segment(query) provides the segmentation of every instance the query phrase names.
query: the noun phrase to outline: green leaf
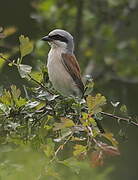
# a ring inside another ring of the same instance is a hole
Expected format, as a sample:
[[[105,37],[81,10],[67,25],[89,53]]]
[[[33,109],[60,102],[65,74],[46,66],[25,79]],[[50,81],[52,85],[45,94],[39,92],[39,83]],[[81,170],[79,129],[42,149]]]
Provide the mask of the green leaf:
[[[25,105],[26,105],[27,101],[25,98],[19,97],[18,101],[17,99],[16,102],[17,107],[21,107]]]
[[[10,108],[9,108],[4,104],[0,103],[0,110],[6,114],[9,114],[10,112]]]
[[[6,59],[8,59],[10,56],[10,54],[4,54],[0,53],[0,68],[2,68],[2,67],[5,63]],[[5,60],[3,59],[4,57],[5,59]],[[3,58],[2,59],[2,57],[3,57]],[[9,65],[9,64],[8,63],[8,65]]]
[[[18,66],[18,70],[21,77],[22,78],[28,78],[28,75],[31,73],[32,67],[28,65],[20,64]]]
[[[24,98],[20,97],[21,93],[20,89],[18,89],[15,85],[11,85],[10,89],[11,89],[10,91],[4,90],[3,94],[0,98],[0,102],[3,103],[3,104],[11,107],[16,105],[16,107],[20,107],[26,104],[27,100]]]
[[[49,158],[53,156],[55,151],[54,150],[55,145],[51,138],[48,138],[45,145],[42,145],[41,148],[44,152],[47,157]]]
[[[40,72],[32,72],[31,75],[32,78],[41,83],[43,79],[43,74]]]
[[[61,129],[61,132],[60,137],[54,139],[55,142],[59,142],[63,140],[67,137],[72,134],[72,131],[68,128],[63,128],[65,129]]]
[[[88,113],[82,112],[82,116],[83,120],[87,120],[89,115]]]
[[[102,111],[101,106],[104,106],[102,105],[106,104],[106,98],[100,94],[96,94],[96,96],[94,97],[90,95],[88,95],[88,97],[86,99],[87,104],[89,113],[94,114],[98,113]]]
[[[20,107],[26,104],[27,100],[24,98],[20,97],[21,93],[20,89],[16,89],[18,88],[14,85],[11,85],[11,94],[15,104],[16,104],[17,107]]]
[[[122,105],[120,108],[120,111],[123,113],[127,113],[127,109],[126,105]]]
[[[31,53],[33,49],[33,43],[28,39],[30,38],[23,36],[25,35],[22,35],[19,37],[20,45],[21,59],[25,56]]]
[[[9,106],[13,106],[14,102],[13,104],[13,101],[10,91],[8,91],[5,89],[2,96],[0,98],[0,102],[4,104]]]
[[[54,123],[54,128],[53,129],[54,131],[59,130],[65,128],[67,128],[75,126],[74,122],[70,119],[66,118],[61,118],[61,123]]]
[[[79,120],[82,122],[83,126],[88,126],[92,124],[93,126],[97,126],[97,124],[94,118],[88,114],[84,112],[82,112],[82,118]]]
[[[13,98],[17,98],[18,99],[20,97],[21,93],[20,89],[16,89],[18,88],[14,85],[11,85],[11,90],[12,96]]]
[[[87,151],[86,146],[81,145],[77,144],[74,146],[74,148],[73,155],[77,157],[81,155],[86,153]]]

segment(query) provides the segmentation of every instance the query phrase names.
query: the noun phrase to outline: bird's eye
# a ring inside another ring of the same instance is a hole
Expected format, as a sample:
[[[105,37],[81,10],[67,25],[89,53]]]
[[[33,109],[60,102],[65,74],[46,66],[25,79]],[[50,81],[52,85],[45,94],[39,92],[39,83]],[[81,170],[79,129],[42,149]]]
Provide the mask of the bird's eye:
[[[58,40],[63,42],[68,43],[68,42],[67,38],[64,37],[58,34],[49,36],[50,38],[54,40]]]

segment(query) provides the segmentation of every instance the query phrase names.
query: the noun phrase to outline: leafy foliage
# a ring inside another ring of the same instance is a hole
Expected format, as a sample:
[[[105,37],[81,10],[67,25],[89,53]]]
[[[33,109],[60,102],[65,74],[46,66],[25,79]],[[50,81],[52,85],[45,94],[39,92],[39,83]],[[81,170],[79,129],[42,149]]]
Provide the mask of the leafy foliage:
[[[58,151],[63,150],[66,143],[70,143],[72,140],[74,143],[78,142],[73,147],[73,155],[78,158],[79,157],[85,157],[91,149],[96,140],[94,139],[101,136],[101,134],[97,126],[96,120],[96,116],[102,111],[102,106],[105,105],[106,101],[105,97],[100,94],[94,95],[96,96],[88,95],[86,99],[81,101],[74,97],[70,97],[66,98],[56,94],[53,94],[54,90],[50,88],[48,92],[49,82],[47,84],[43,84],[43,73],[39,72],[31,73],[32,67],[21,63],[21,61],[17,61],[17,65],[14,61],[13,65],[17,67],[20,74],[22,78],[25,78],[29,81],[33,80],[37,85],[38,87],[29,88],[25,86],[26,92],[26,97],[21,97],[21,91],[14,85],[11,86],[9,90],[4,90],[0,98],[1,107],[0,105],[1,114],[0,118],[4,120],[4,126],[1,127],[1,131],[5,132],[5,138],[8,137],[7,141],[20,142],[16,139],[34,143],[37,141],[41,144],[39,145],[45,154],[47,158],[51,159],[53,157],[57,155]],[[32,44],[28,38],[22,35],[19,39],[20,43],[21,59],[26,55],[31,52],[33,48]],[[109,135],[104,135],[112,144],[117,149],[117,144],[113,136]],[[103,142],[97,142],[100,144],[99,148],[102,146]],[[106,153],[108,153],[107,146],[104,150],[106,149]],[[114,147],[110,146],[113,152]],[[58,143],[62,143],[60,144],[58,148]],[[95,144],[97,147],[97,143]]]
[[[3,89],[0,98],[0,120],[1,122],[0,131],[3,136],[0,143],[12,143],[20,146],[26,142],[40,149],[44,153],[47,160],[47,175],[55,177],[56,179],[60,179],[59,175],[54,170],[52,167],[54,163],[58,163],[69,166],[71,168],[67,158],[63,158],[62,155],[66,150],[66,146],[70,144],[70,157],[77,161],[88,159],[92,167],[94,167],[103,165],[106,155],[113,156],[120,155],[118,148],[118,143],[112,133],[101,133],[99,126],[99,124],[102,118],[102,113],[104,106],[106,103],[106,99],[102,94],[91,95],[90,89],[94,87],[92,81],[87,82],[85,96],[81,100],[74,97],[63,97],[52,88],[47,76],[47,70],[43,67],[40,72],[32,72],[32,67],[21,63],[23,57],[31,52],[34,47],[28,38],[22,35],[20,38],[20,45],[21,57],[17,59],[17,63],[8,60],[12,65],[16,66],[21,77],[34,83],[31,88],[24,85],[25,96],[22,95],[21,90],[14,85],[11,85],[9,89]],[[46,84],[43,78],[47,79]]]

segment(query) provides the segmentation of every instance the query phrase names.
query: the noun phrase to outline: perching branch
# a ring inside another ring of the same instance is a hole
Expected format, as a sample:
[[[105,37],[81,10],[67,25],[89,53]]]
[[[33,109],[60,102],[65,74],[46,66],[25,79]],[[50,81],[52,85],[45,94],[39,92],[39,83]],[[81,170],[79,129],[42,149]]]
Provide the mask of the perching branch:
[[[28,75],[30,79],[30,80],[34,82],[40,86],[42,86],[40,87],[46,90],[46,91],[52,95],[54,94],[48,90],[44,85],[36,80],[29,74]],[[11,60],[4,57],[0,54],[0,59],[1,57],[4,61],[8,61],[7,62],[12,64],[16,66],[17,68],[18,66],[18,64],[17,64]]]
[[[7,63],[11,63],[16,66],[18,65],[12,61],[11,60],[4,57],[0,54],[0,58],[4,59],[2,60],[9,62]]]
[[[128,122],[130,124],[138,127],[138,123],[135,122],[131,120],[131,116],[130,118],[126,118],[118,116],[105,112],[101,112],[101,114],[111,117],[115,119]]]
[[[34,82],[40,86],[42,86],[40,87],[46,90],[46,91],[52,95],[54,95],[52,92],[47,89],[44,85],[33,78],[32,77],[32,76],[28,74],[29,78]]]
[[[106,112],[101,112],[101,114],[111,117],[115,119],[125,121],[131,124],[132,125],[137,126],[138,128],[138,123],[135,122],[131,120],[131,116],[130,118],[126,118],[114,115],[115,114],[111,114]],[[54,94],[48,90],[44,85],[33,78],[32,79],[31,75],[28,74],[29,78],[44,89],[49,93],[52,94]],[[9,59],[8,59],[4,57],[0,54],[0,58],[1,58],[6,61],[10,63],[11,63],[17,67],[19,65],[15,63]]]

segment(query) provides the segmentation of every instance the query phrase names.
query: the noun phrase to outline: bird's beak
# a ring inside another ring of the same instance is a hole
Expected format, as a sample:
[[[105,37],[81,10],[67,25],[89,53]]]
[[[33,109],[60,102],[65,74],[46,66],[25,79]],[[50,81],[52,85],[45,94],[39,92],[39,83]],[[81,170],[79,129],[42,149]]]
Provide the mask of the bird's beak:
[[[41,40],[46,41],[52,41],[52,39],[48,36],[43,37]]]

